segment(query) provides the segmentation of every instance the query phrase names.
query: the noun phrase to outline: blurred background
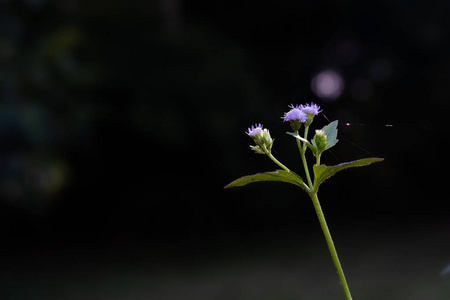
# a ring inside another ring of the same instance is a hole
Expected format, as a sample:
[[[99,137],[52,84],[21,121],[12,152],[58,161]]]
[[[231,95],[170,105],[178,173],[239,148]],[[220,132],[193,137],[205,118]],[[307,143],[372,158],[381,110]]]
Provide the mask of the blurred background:
[[[289,105],[316,102],[323,110],[312,125],[318,128],[339,119],[339,143],[322,157],[322,162],[331,165],[369,156],[384,157],[386,161],[363,168],[344,171],[322,185],[319,196],[355,299],[450,299],[450,274],[445,270],[450,261],[450,226],[447,190],[447,124],[450,101],[450,38],[449,3],[445,1],[340,1],[336,2],[288,0],[274,2],[210,1],[2,0],[0,12],[0,299],[344,299],[343,295],[310,200],[298,187],[277,183],[261,183],[224,191],[224,186],[238,177],[277,168],[267,157],[250,152],[251,139],[244,133],[251,124],[262,123],[272,132],[275,156],[290,168],[303,175],[295,142],[285,132],[291,128],[280,120]]]

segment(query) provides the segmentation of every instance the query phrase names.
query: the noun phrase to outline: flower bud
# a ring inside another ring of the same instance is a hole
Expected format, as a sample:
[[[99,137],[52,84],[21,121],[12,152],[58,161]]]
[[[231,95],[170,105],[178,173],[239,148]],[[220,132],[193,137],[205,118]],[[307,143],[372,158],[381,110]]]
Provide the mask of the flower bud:
[[[325,149],[327,141],[327,137],[324,131],[322,130],[315,130],[316,133],[312,141],[313,145],[316,147],[318,154],[322,153]]]
[[[263,133],[262,142],[263,144],[270,153],[273,144],[273,140],[270,135],[270,133],[267,129],[263,129]]]
[[[254,150],[256,153],[263,154],[267,152],[271,153],[271,149],[273,144],[273,139],[271,138],[269,130],[263,128],[262,124],[255,124],[255,126],[251,126],[248,130],[247,134],[254,140],[257,146],[251,146],[252,150]]]

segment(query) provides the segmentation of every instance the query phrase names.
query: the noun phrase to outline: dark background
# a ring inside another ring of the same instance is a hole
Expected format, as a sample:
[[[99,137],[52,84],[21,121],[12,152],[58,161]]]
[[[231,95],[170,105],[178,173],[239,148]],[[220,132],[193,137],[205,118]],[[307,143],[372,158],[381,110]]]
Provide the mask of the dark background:
[[[281,119],[289,104],[318,103],[325,113],[316,117],[313,127],[320,128],[330,121],[339,120],[339,142],[322,160],[329,165],[371,156],[384,157],[386,161],[364,168],[348,170],[328,180],[318,194],[344,262],[349,266],[350,286],[364,299],[448,299],[448,277],[438,275],[450,261],[448,237],[447,170],[448,111],[450,103],[449,5],[444,1],[371,1],[290,1],[265,2],[160,0],[154,1],[25,0],[0,2],[0,230],[2,299],[68,299],[71,294],[76,299],[287,299],[316,299],[343,298],[310,200],[299,188],[279,183],[261,183],[226,191],[222,187],[240,176],[277,169],[267,157],[250,152],[251,139],[244,133],[251,124],[262,123],[272,132],[276,157],[299,174],[303,174],[294,140],[284,132],[291,130]],[[334,74],[341,82],[341,90],[333,97],[325,97],[312,87],[317,74]],[[272,264],[281,260],[296,271],[276,286],[269,278],[280,278]],[[213,276],[214,283],[203,281]]]

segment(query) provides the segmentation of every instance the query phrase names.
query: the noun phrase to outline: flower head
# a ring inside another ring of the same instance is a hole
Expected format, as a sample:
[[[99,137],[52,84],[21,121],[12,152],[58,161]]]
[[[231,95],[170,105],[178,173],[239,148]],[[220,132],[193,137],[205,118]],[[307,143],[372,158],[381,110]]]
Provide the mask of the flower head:
[[[248,132],[245,133],[250,136],[255,142],[257,146],[251,146],[252,150],[259,154],[263,154],[270,153],[273,144],[273,140],[270,135],[270,133],[268,129],[263,129],[263,125],[261,124],[255,124],[248,128]]]
[[[263,130],[263,125],[261,124],[255,124],[255,125],[248,128],[248,132],[246,132],[246,134],[253,138],[260,132]]]
[[[311,102],[311,104],[302,105],[300,109],[306,114],[318,115],[319,112],[321,112],[320,108],[321,107],[316,104]]]
[[[294,121],[296,120],[302,123],[306,122],[307,118],[307,116],[305,112],[301,110],[301,106],[298,105],[294,107],[292,104],[291,106],[288,106],[292,109],[289,112],[285,113],[284,117],[283,118],[284,122],[290,121]]]
[[[310,126],[313,121],[314,118],[320,111],[321,113],[320,106],[311,102],[311,104],[301,105],[301,108],[300,108],[307,116],[307,120],[305,123],[306,126]]]
[[[300,105],[294,106],[295,105],[290,105],[291,110],[289,112],[285,113],[283,118],[284,122],[288,122],[289,120],[292,129],[296,132],[300,129],[302,124],[306,122],[308,119],[307,114],[301,110],[301,106]]]

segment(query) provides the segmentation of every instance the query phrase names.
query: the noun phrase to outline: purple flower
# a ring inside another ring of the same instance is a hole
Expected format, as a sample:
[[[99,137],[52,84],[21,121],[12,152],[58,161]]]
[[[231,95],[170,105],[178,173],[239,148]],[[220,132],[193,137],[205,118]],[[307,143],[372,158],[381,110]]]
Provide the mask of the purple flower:
[[[256,124],[253,126],[252,124],[252,126],[248,128],[248,132],[245,133],[251,137],[255,137],[259,132],[263,130],[263,125],[261,124]]]
[[[317,115],[320,111],[321,113],[320,106],[318,106],[318,105],[311,102],[311,104],[301,105],[300,109],[306,114],[310,114]]]
[[[288,112],[286,113],[285,114],[283,118],[284,122],[291,121],[296,121],[296,120],[302,123],[305,123],[307,120],[307,116],[305,112],[301,110],[301,106],[298,105],[294,107],[292,104],[291,106],[288,106],[292,109]]]

